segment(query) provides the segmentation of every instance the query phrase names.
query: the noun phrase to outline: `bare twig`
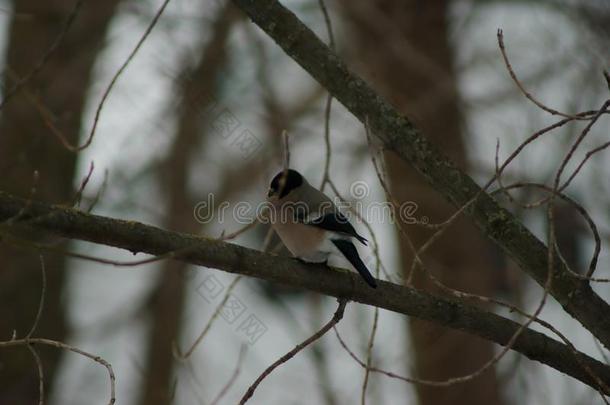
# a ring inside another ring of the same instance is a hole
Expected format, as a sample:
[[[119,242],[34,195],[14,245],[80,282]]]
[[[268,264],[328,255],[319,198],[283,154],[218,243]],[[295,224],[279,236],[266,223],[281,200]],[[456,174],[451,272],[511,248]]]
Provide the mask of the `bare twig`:
[[[29,350],[36,362],[39,379],[39,405],[44,404],[44,372],[42,363],[40,357],[34,347],[34,345],[39,344],[51,346],[62,349],[68,350],[89,358],[105,367],[109,373],[110,385],[110,396],[109,405],[115,404],[115,377],[111,365],[102,358],[91,354],[73,346],[57,341],[41,338],[31,338],[36,329],[43,311],[46,291],[46,275],[44,259],[40,254],[41,271],[42,277],[42,285],[39,304],[36,316],[31,328],[24,338],[18,339],[14,335],[12,339],[7,341],[0,341],[0,348],[7,348],[11,347],[24,346]]]
[[[290,143],[288,131],[284,130],[282,131],[283,153],[283,162],[282,166],[284,171],[287,171],[290,167]]]
[[[321,337],[338,323],[342,319],[346,304],[347,304],[347,300],[342,298],[338,300],[338,307],[331,320],[318,331],[283,356],[267,368],[263,372],[248,389],[238,404],[243,405],[253,396],[255,390],[262,381],[264,379],[276,368],[294,357],[296,354]]]
[[[319,190],[323,191],[330,180],[330,166],[332,153],[331,149],[330,134],[330,120],[332,101],[333,97],[331,93],[329,93],[326,100],[324,116],[324,131],[325,153],[325,160],[323,172],[323,176]],[[324,0],[319,0],[318,3],[323,15],[329,39],[329,47],[334,51],[336,51],[331,19],[326,6]]]
[[[26,333],[26,338],[30,338],[32,336],[36,329],[40,320],[43,310],[44,306],[44,302],[46,294],[46,274],[44,258],[41,253],[40,257],[41,275],[42,284],[41,282],[41,292],[39,302],[38,310],[31,328],[27,334]]]
[[[330,49],[336,51],[334,35],[333,31],[332,24],[328,10],[325,4],[325,0],[319,0],[318,3],[321,10],[323,14],[327,31]]]
[[[330,167],[332,152],[331,148],[330,135],[330,118],[332,102],[333,95],[329,94],[326,99],[325,112],[324,136],[325,146],[325,159],[324,163],[323,176],[320,187],[320,190],[323,191],[330,180]]]
[[[79,146],[70,146],[68,149],[74,152],[80,151],[88,147],[91,143],[95,134],[102,110],[109,95],[121,75],[126,69],[142,46],[157,23],[170,1],[171,0],[164,0],[164,1],[156,13],[137,43],[123,63],[116,72],[109,83],[104,92],[100,101],[97,106],[92,126],[87,138],[83,144]]]
[[[242,276],[236,276],[227,289],[223,298],[216,308],[213,314],[209,320],[204,327],[202,331],[185,353],[182,353],[175,341],[173,347],[174,358],[181,360],[185,360],[189,358],[197,347],[203,340],[211,328],[215,320],[217,319],[229,298],[231,293],[237,284],[242,278]]]
[[[538,100],[526,90],[520,81],[517,77],[514,71],[507,55],[504,43],[503,33],[502,29],[498,29],[497,34],[498,44],[507,69],[512,79],[522,93],[539,108],[553,115],[558,115],[566,118],[573,119],[587,119],[587,118],[576,115],[569,114],[558,111],[547,106]]]
[[[104,169],[104,177],[102,183],[86,211],[86,212],[91,213],[94,208],[100,200],[105,191],[107,186],[108,176],[108,169]]]
[[[23,339],[15,339],[7,341],[0,341],[0,348],[5,348],[23,346],[45,345],[70,351],[86,357],[99,364],[105,367],[109,375],[110,387],[110,398],[108,404],[112,405],[116,402],[115,389],[115,383],[116,379],[111,365],[101,357],[90,353],[65,343],[49,339],[41,338],[25,338]]]
[[[37,370],[39,379],[39,402],[38,400],[39,405],[44,405],[44,371],[43,367],[42,362],[39,355],[35,349],[32,345],[27,345],[27,347],[30,352],[35,360],[37,366]]]
[[[260,223],[259,218],[256,218],[241,228],[231,233],[227,234],[222,233],[219,239],[222,240],[230,240],[234,239],[238,236],[248,231],[253,228]]]
[[[367,347],[366,364],[365,372],[362,386],[361,395],[361,405],[366,405],[366,393],[368,385],[370,372],[370,368],[372,365],[372,354],[375,337],[376,335],[379,317],[379,312],[378,308],[375,308],[374,313],[373,325],[371,330]]]
[[[610,279],[591,277],[592,272],[595,270],[601,250],[601,238],[597,227],[591,217],[582,205],[578,204],[577,202],[561,192],[554,192],[557,196],[575,208],[587,223],[590,229],[594,239],[595,245],[593,254],[589,264],[589,268],[586,275],[582,275],[566,267],[572,276],[584,280],[596,282],[610,282]],[[553,193],[553,189],[550,187],[542,184],[534,183],[519,182],[504,187],[508,190],[515,188],[528,187],[533,187],[545,191],[549,193]],[[492,194],[497,192],[500,190],[495,190]]]
[[[88,172],[81,182],[81,183],[72,200],[72,205],[76,207],[80,207],[80,203],[82,198],[82,195],[90,179],[94,169],[94,162],[92,161],[91,160],[90,165]]]
[[[509,191],[503,187],[502,179],[502,175],[500,171],[499,162],[500,140],[498,137],[496,144],[494,163],[495,163],[495,178],[502,192],[507,198],[509,202],[516,203]]]
[[[568,152],[563,160],[559,169],[557,172],[555,180],[556,184],[555,188],[559,191],[561,191],[565,189],[581,169],[586,161],[594,154],[606,148],[608,144],[604,144],[600,147],[594,149],[588,153],[565,183],[560,188],[559,184],[561,175],[565,169],[565,168],[580,144],[588,134],[593,126],[598,120],[610,105],[610,100],[606,100],[581,133]]]
[[[367,364],[359,358],[357,356],[347,345],[340,335],[337,329],[333,328],[336,336],[344,350],[362,367],[369,370],[371,372],[379,373],[387,376],[391,378],[399,379],[411,383],[422,383],[426,380],[421,380],[417,378],[406,377],[384,370],[371,366],[367,366]],[[430,383],[436,383],[435,381]]]
[[[234,372],[218,394],[215,398],[209,405],[216,405],[223,398],[234,383],[239,375],[245,352],[246,352],[246,345],[242,343],[240,350]]]

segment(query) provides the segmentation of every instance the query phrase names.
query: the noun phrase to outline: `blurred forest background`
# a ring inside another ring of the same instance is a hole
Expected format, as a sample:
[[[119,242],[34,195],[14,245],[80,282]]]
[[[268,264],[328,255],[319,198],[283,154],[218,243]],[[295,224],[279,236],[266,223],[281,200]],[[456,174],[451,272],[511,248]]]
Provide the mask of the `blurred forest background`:
[[[0,113],[0,190],[27,198],[35,186],[35,198],[51,203],[73,205],[75,192],[88,179],[78,205],[97,214],[145,222],[167,229],[219,237],[244,225],[228,216],[197,217],[195,208],[213,194],[215,203],[263,202],[269,180],[282,166],[282,131],[290,135],[291,164],[316,185],[322,180],[325,157],[324,120],[328,93],[230,3],[220,0],[172,0],[99,108],[110,81],[126,61],[161,8],[161,1],[4,0],[0,2],[0,58],[2,69],[2,101]],[[499,50],[495,31],[502,27],[512,66],[528,90],[553,108],[574,113],[598,108],[609,93],[601,71],[610,67],[610,4],[607,0],[483,1],[348,0],[327,2],[337,54],[389,101],[414,121],[444,152],[481,183],[493,176],[497,140],[503,158],[533,132],[556,120],[526,99],[511,80]],[[231,300],[241,313],[222,313],[188,361],[175,360],[173,344],[185,350],[198,337],[236,276],[167,260],[126,269],[43,252],[46,274],[45,306],[35,335],[60,340],[105,358],[116,370],[117,404],[211,404],[222,393],[219,403],[235,403],[262,370],[318,328],[334,311],[335,299],[243,278],[234,287]],[[408,384],[371,373],[363,396],[364,373],[330,333],[275,372],[257,389],[253,404],[590,404],[602,401],[592,388],[510,351],[493,369],[471,381],[442,388]],[[375,367],[438,381],[471,373],[493,356],[500,347],[471,336],[367,306],[350,304],[338,330],[353,350],[366,357],[374,321],[377,325],[371,360]],[[430,271],[453,288],[503,299],[531,311],[539,302],[542,289],[528,279],[465,219],[460,219],[425,255]],[[373,167],[363,126],[336,101],[330,110],[331,176],[343,198],[366,205],[386,199]],[[0,247],[0,340],[27,333],[36,317],[41,285],[40,256],[4,243]],[[109,384],[105,369],[85,358],[51,347],[40,347],[48,404],[107,404]],[[518,157],[505,174],[505,181],[549,182],[581,124],[568,124]],[[610,238],[610,191],[608,159],[599,155],[591,160],[566,192],[588,210],[599,228],[604,249]],[[26,348],[0,349],[0,404],[37,404],[39,379],[36,364]],[[401,161],[387,155],[387,177],[396,199],[418,203],[417,215],[442,223],[454,210]],[[593,250],[592,237],[573,209],[557,207],[557,240],[565,258],[575,268],[585,268]],[[371,221],[385,269],[393,276],[408,274],[412,258],[405,242],[393,224]],[[585,329],[550,300],[540,315],[567,335],[579,349],[603,361],[606,355]],[[325,41],[330,37],[318,0],[292,0],[283,2]],[[82,242],[57,242],[81,254],[132,261],[131,253]],[[542,240],[546,240],[546,210],[532,210],[504,201]],[[260,250],[268,229],[262,225],[240,235],[234,242]],[[585,141],[585,151],[606,140],[610,125],[602,120]],[[609,277],[610,258],[603,248],[597,276]],[[416,244],[426,241],[427,229],[409,226]],[[417,287],[436,291],[420,272],[412,280]],[[513,194],[521,201],[531,201],[537,194],[526,188]],[[608,284],[593,284],[600,296],[610,298]],[[241,326],[246,319],[257,321],[255,333]],[[364,194],[352,195],[355,182],[366,185]],[[375,256],[369,251],[365,260],[375,269]]]

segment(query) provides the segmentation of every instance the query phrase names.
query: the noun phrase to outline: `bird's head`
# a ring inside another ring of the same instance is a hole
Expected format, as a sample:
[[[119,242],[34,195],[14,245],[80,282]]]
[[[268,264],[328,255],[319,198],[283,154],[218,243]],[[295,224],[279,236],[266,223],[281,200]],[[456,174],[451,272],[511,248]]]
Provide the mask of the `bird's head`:
[[[281,171],[275,175],[270,184],[267,196],[269,200],[281,199],[300,186],[304,183],[304,178],[300,173],[291,169]]]

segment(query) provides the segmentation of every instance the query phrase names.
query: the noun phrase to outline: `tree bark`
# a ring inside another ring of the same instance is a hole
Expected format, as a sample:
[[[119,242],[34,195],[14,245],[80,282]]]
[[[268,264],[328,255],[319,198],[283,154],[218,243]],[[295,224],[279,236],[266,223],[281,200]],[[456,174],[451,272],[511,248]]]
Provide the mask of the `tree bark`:
[[[71,144],[77,144],[87,91],[91,83],[92,67],[101,49],[108,26],[118,1],[89,2],[79,9],[73,22],[59,44],[38,71],[19,91],[10,96],[10,88],[35,69],[64,29],[66,20],[76,5],[74,0],[22,0],[14,2],[9,31],[4,80],[4,97],[9,96],[0,113],[0,168],[3,174],[0,180],[0,188],[22,196],[29,196],[34,187],[36,198],[55,203],[71,203],[75,173],[76,154],[68,151],[48,129],[34,104],[25,95],[33,97],[50,112],[54,124]],[[22,338],[32,327],[39,305],[41,286],[41,273],[39,257],[15,250],[4,244],[0,248],[0,334],[4,340],[15,333]],[[3,350],[0,354],[0,403],[31,404],[38,403],[38,377],[34,361],[27,349]],[[65,292],[66,260],[62,255],[45,255],[47,283],[44,310],[35,335],[62,341],[67,335],[66,314],[67,305]],[[51,393],[61,351],[41,347],[40,354],[44,367],[47,397]],[[34,181],[34,171],[38,171],[38,180]]]

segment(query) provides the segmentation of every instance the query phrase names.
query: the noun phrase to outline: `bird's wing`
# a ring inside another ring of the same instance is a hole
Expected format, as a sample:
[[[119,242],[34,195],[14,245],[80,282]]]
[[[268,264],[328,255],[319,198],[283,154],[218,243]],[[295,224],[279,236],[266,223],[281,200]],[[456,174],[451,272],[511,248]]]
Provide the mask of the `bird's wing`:
[[[371,274],[366,266],[362,261],[358,254],[357,250],[353,243],[348,240],[336,239],[331,239],[331,241],[345,257],[354,267],[363,278],[367,284],[376,289],[377,285],[375,278]]]
[[[355,238],[365,245],[367,245],[367,240],[363,237],[359,235],[344,215],[337,211],[331,213],[327,213],[319,216],[315,216],[312,218],[308,218],[303,221],[305,224],[321,228],[329,231],[341,233]]]

